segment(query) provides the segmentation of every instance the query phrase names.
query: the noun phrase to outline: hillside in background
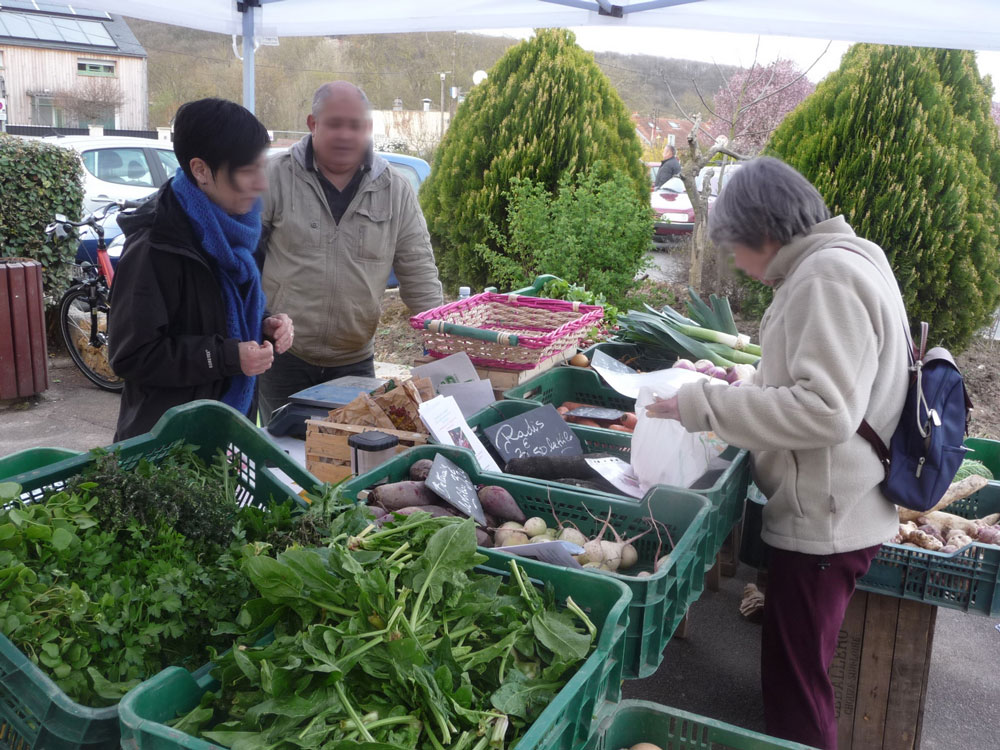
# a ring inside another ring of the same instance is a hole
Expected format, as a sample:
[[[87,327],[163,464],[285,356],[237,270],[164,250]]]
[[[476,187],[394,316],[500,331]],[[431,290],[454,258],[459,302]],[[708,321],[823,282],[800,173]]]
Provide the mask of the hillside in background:
[[[407,109],[418,109],[423,98],[431,98],[435,110],[440,109],[440,72],[449,71],[445,85],[469,88],[473,71],[490,68],[517,39],[464,33],[439,33],[281,38],[279,47],[261,46],[257,53],[257,113],[269,129],[303,131],[313,90],[324,81],[343,78],[356,82],[364,89],[376,108],[389,109],[398,97]],[[150,126],[166,125],[180,103],[209,95],[241,100],[241,63],[234,57],[231,37],[129,18],[127,22],[148,53]],[[684,110],[699,110],[698,90],[709,100],[734,68],[698,62],[639,55],[596,53],[595,58],[630,109],[651,117],[681,116],[663,81],[667,80]],[[448,92],[446,106],[455,107]]]

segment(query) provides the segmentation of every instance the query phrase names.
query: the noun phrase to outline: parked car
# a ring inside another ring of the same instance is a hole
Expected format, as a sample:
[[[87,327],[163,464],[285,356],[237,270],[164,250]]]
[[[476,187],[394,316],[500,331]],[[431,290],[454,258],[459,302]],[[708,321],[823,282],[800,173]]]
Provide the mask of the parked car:
[[[694,224],[694,212],[683,182],[679,177],[674,177],[658,188],[654,188],[651,194],[651,206],[656,214],[653,240],[655,245],[666,245],[676,241],[693,232]],[[704,167],[695,179],[696,189],[701,190],[705,179],[711,170],[711,186],[709,200],[709,211],[719,192],[719,180],[721,172],[723,186],[728,182],[731,175],[741,166],[737,164],[727,164],[723,173],[717,166]]]
[[[155,191],[173,175],[178,165],[171,144],[152,139],[110,136],[55,136],[42,139],[73,150],[79,153],[84,170],[84,194],[83,213],[89,213],[112,200],[137,200]]]

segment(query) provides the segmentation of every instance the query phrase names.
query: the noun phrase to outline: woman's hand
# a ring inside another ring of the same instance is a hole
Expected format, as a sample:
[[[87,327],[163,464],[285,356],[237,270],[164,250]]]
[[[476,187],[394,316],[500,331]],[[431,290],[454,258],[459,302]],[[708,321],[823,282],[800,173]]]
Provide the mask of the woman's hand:
[[[274,343],[274,350],[276,354],[281,354],[288,350],[293,343],[294,331],[292,320],[287,314],[281,313],[270,316],[263,321],[262,331],[264,336]]]
[[[257,376],[268,370],[273,362],[274,356],[274,348],[269,340],[260,345],[253,341],[241,342],[238,345],[240,364],[243,374],[249,377]]]
[[[672,419],[680,422],[680,415],[678,401],[678,395],[665,399],[658,399],[646,407],[646,416],[654,418]]]

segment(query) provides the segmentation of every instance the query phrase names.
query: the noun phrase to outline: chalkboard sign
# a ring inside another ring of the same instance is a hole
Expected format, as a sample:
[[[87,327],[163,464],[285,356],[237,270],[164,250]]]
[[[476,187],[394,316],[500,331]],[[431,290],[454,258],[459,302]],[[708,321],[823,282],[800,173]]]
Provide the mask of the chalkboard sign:
[[[583,451],[578,439],[554,406],[548,404],[484,429],[486,435],[505,461],[515,458],[523,458],[541,456],[569,456],[582,455]]]
[[[619,421],[624,415],[623,411],[609,408],[589,406],[582,406],[567,412],[567,416],[571,416],[595,420],[610,421]]]
[[[427,487],[461,512],[472,518],[480,525],[485,526],[487,522],[475,487],[467,473],[443,455],[438,454],[434,460],[425,483]]]

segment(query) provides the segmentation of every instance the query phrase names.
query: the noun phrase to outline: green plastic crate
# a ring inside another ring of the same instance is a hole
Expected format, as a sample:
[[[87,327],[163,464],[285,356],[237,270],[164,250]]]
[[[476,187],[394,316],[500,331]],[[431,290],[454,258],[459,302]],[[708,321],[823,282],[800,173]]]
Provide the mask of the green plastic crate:
[[[627,678],[645,677],[655,672],[662,661],[664,649],[691,604],[698,599],[704,587],[703,564],[708,537],[705,530],[711,508],[706,499],[688,491],[664,487],[655,488],[649,495],[649,506],[624,501],[609,495],[577,492],[578,488],[552,483],[543,484],[510,475],[481,473],[471,451],[445,446],[416,446],[371,471],[344,484],[343,491],[348,498],[356,498],[359,492],[383,481],[393,482],[407,479],[409,467],[417,460],[443,454],[468,473],[475,484],[497,484],[508,490],[528,517],[539,516],[554,526],[553,508],[561,521],[574,523],[588,536],[597,532],[601,525],[586,510],[603,519],[611,512],[612,524],[626,539],[649,527],[642,520],[649,514],[666,525],[675,545],[670,562],[648,577],[637,577],[641,570],[651,571],[659,542],[652,532],[634,543],[639,555],[639,564],[627,575],[613,577],[627,584],[632,593],[627,634],[625,638],[624,673]],[[596,571],[586,571],[587,576],[602,578],[610,576]],[[551,572],[568,569],[546,565]]]
[[[646,701],[626,700],[611,708],[599,723],[596,733],[586,746],[586,750],[618,750],[642,742],[649,742],[665,750],[809,750],[808,746],[771,737],[712,719]]]
[[[615,341],[607,341],[597,343],[582,351],[591,361],[595,352],[600,351],[625,364],[639,371],[647,372],[671,368],[676,361],[676,357],[666,350],[658,351],[628,343]]]
[[[996,480],[1000,480],[1000,441],[978,438],[970,438],[965,440],[965,446],[972,450],[964,456],[969,459],[973,459],[981,462],[990,470]]]
[[[605,384],[596,372],[583,368],[557,367],[505,392],[504,399],[525,402],[535,405],[544,404],[560,405],[567,400],[622,410],[633,410],[636,402],[618,393]],[[714,509],[710,523],[710,544],[706,552],[705,568],[710,570],[725,540],[741,517],[750,480],[750,457],[747,451],[731,447],[721,455],[731,464],[709,487],[686,488],[709,499]],[[631,446],[631,435],[593,427],[586,428],[591,439],[587,452],[604,451],[622,453],[623,438]],[[473,416],[483,428],[490,407]],[[598,436],[604,436],[606,440],[600,441]]]
[[[551,582],[560,602],[570,597],[586,611],[599,630],[596,648],[517,744],[517,750],[575,750],[582,747],[592,732],[598,711],[609,701],[615,702],[620,698],[621,664],[630,595],[624,584],[609,577],[595,578],[580,571],[554,567],[519,557],[518,562],[535,582]],[[119,705],[123,750],[214,750],[217,746],[167,727],[163,723],[195,707],[204,692],[219,687],[209,674],[192,675],[182,669],[170,668],[129,692]],[[509,576],[508,556],[488,550],[482,550],[490,559],[479,569],[504,576]]]
[[[858,583],[858,589],[993,617],[1000,615],[1000,547],[975,543],[953,553],[941,553],[893,544],[883,544],[866,575]],[[1000,511],[1000,483],[991,483],[980,491],[949,506],[946,511],[972,520]]]
[[[23,474],[40,470],[51,464],[76,456],[77,452],[68,449],[39,447],[23,450],[0,458],[0,481],[4,481],[6,477]]]
[[[504,400],[530,401],[542,404],[551,404],[557,407],[567,401],[571,401],[626,411],[633,411],[635,407],[635,400],[620,394],[605,383],[594,370],[564,366],[558,366],[540,374],[521,384],[504,392]]]
[[[313,489],[319,482],[291,459],[261,431],[234,410],[216,401],[198,401],[169,410],[150,433],[113,445],[120,453],[123,466],[135,465],[143,458],[153,461],[160,459],[177,443],[188,442],[199,446],[198,453],[207,460],[214,458],[218,449],[225,449],[239,464],[237,496],[242,504],[266,505],[277,499],[283,502],[293,499],[302,504],[272,472],[271,468],[280,469],[305,489]],[[71,701],[47,675],[29,660],[9,639],[0,634],[0,747],[9,750],[62,750],[118,748],[120,741],[117,707],[90,708]],[[40,502],[45,495],[60,488],[93,461],[91,453],[81,453],[41,468],[10,476],[8,480],[22,485],[24,502]]]

